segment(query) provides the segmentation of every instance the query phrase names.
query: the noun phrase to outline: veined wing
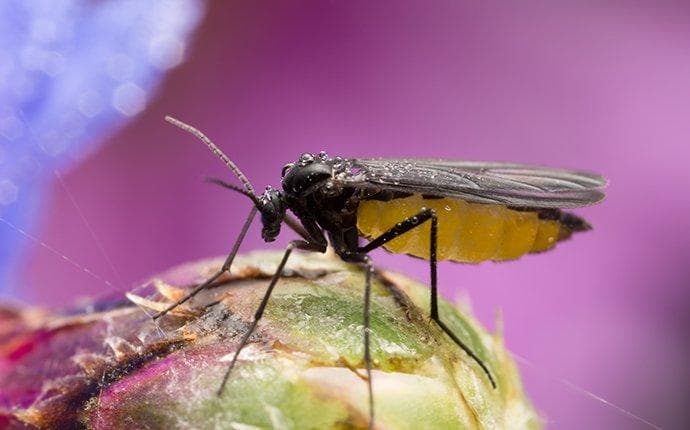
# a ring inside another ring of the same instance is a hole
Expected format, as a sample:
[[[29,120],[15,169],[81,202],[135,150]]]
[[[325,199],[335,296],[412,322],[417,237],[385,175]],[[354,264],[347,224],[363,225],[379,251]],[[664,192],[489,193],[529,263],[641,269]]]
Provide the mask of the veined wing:
[[[377,188],[445,197],[453,197],[472,202],[485,203],[499,203],[514,207],[537,208],[571,208],[592,205],[604,199],[604,194],[601,190],[607,183],[606,179],[594,173],[509,163],[418,159],[351,159],[347,161],[353,173],[344,179],[348,184],[364,188]]]

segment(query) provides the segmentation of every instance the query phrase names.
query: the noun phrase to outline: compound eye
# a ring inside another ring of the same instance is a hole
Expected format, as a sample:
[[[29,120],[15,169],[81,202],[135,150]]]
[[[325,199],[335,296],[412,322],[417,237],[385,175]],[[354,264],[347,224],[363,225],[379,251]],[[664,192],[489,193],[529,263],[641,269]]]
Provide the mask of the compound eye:
[[[281,178],[285,176],[288,171],[294,167],[294,163],[289,163],[284,166],[281,172]]]

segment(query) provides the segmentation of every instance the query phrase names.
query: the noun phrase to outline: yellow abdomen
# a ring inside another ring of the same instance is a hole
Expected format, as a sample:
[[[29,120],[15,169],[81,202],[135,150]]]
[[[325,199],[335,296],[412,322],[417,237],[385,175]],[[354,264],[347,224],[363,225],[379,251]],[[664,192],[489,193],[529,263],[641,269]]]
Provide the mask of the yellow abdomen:
[[[488,260],[500,261],[518,258],[526,253],[544,251],[553,247],[558,240],[569,236],[569,232],[559,221],[540,219],[537,212],[512,210],[501,204],[487,204],[471,203],[456,199],[424,199],[419,195],[387,201],[368,200],[360,202],[358,210],[358,228],[361,234],[371,240],[408,217],[415,215],[424,207],[434,209],[438,217],[437,259],[442,260],[451,260],[461,262],[476,263]],[[430,222],[426,221],[421,227],[413,229],[384,245],[391,252],[408,254],[428,259],[430,250]]]

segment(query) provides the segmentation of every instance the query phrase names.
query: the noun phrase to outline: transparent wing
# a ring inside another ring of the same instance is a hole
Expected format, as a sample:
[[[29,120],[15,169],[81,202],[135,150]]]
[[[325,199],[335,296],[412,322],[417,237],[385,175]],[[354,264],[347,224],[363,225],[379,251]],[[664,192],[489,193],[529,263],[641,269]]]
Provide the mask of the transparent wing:
[[[373,188],[459,198],[470,202],[489,203],[500,203],[515,207],[544,208],[571,208],[592,205],[604,199],[604,194],[600,189],[606,186],[607,182],[605,178],[593,173],[508,163],[492,162],[457,161],[421,159],[351,159],[347,161],[353,173],[343,180],[356,187]]]

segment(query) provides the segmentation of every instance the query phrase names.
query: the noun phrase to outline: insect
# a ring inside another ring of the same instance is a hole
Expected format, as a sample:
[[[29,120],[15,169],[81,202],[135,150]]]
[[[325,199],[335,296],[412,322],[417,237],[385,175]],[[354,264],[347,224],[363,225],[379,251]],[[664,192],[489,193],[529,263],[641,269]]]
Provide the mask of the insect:
[[[268,186],[259,196],[245,175],[212,141],[197,129],[171,117],[166,117],[167,121],[196,136],[233,172],[243,186],[238,186],[215,179],[210,181],[249,197],[253,205],[236,241],[220,270],[185,296],[156,315],[156,319],[195,296],[229,270],[248,229],[258,212],[262,223],[262,238],[267,242],[275,241],[284,222],[302,238],[289,243],[249,327],[232,358],[218,391],[221,396],[239,355],[262,316],[271,294],[291,254],[295,249],[325,253],[329,244],[341,259],[365,266],[363,319],[364,358],[368,384],[370,428],[374,421],[374,405],[371,374],[370,335],[370,300],[373,265],[369,252],[382,246],[393,253],[404,253],[428,260],[430,269],[430,317],[482,370],[495,389],[496,381],[486,364],[456,335],[443,322],[438,310],[437,260],[471,263],[511,260],[526,254],[549,250],[573,233],[590,229],[590,225],[578,216],[561,210],[595,204],[603,199],[604,177],[590,173],[504,163],[414,159],[351,159],[304,153],[296,162],[286,165],[282,172],[282,191]],[[365,245],[360,244],[360,238],[369,239]]]

